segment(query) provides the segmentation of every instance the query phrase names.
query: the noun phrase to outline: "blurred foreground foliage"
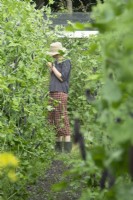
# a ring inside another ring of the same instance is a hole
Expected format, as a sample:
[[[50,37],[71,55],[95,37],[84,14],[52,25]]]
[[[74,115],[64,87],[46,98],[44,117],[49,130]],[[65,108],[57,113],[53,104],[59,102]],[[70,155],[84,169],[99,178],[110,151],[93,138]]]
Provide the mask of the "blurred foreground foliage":
[[[132,181],[133,175],[133,136],[132,132],[133,128],[133,72],[132,68],[133,58],[133,42],[132,38],[133,26],[133,16],[132,14],[133,4],[132,0],[127,1],[123,0],[118,2],[114,0],[108,0],[103,5],[99,4],[93,11],[93,16],[94,22],[92,25],[88,24],[82,25],[82,26],[78,23],[70,25],[66,30],[71,30],[89,27],[99,30],[99,35],[95,38],[84,39],[83,43],[79,40],[72,44],[72,48],[71,52],[75,67],[74,71],[75,75],[72,80],[72,89],[70,92],[70,105],[73,105],[69,109],[73,111],[71,114],[80,121],[81,128],[75,125],[75,135],[81,132],[85,139],[86,153],[85,161],[80,161],[80,159],[74,159],[70,161],[75,167],[69,172],[73,176],[73,180],[72,184],[84,186],[81,198],[82,200],[95,199],[100,200],[102,199],[107,200],[112,199],[117,200],[132,199],[133,191]],[[81,44],[77,46],[76,42]],[[82,147],[80,152],[83,153]],[[85,98],[84,92],[87,94]]]

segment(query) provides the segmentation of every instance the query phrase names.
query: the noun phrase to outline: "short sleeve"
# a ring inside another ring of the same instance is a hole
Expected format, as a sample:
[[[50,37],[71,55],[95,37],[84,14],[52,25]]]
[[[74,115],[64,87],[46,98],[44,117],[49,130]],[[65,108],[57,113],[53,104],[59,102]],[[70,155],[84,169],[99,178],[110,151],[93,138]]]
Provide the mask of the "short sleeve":
[[[65,60],[67,61],[63,62],[62,67],[62,73],[61,71],[62,76],[61,77],[63,81],[66,81],[69,77],[69,76],[71,69],[71,64],[70,60]]]

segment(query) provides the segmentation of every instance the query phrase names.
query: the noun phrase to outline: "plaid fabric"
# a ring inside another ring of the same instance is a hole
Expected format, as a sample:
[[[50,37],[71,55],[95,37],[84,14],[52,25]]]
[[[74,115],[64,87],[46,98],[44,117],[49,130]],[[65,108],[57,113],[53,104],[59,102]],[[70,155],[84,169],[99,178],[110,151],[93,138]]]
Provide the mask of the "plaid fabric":
[[[50,124],[55,125],[56,130],[57,134],[57,136],[66,136],[70,135],[70,127],[67,111],[67,101],[68,95],[66,93],[60,92],[50,92],[49,95],[50,99],[49,97],[49,103],[53,108],[53,110],[49,112],[49,114],[48,119]]]

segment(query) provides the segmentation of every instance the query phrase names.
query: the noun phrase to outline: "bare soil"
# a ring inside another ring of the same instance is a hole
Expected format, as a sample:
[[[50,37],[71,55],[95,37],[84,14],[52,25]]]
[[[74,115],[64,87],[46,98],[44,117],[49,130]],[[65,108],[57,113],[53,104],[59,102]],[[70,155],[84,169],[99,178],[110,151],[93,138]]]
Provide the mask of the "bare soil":
[[[63,161],[59,160],[53,160],[50,167],[46,172],[44,176],[45,177],[40,177],[36,183],[36,184],[28,188],[30,195],[29,200],[78,200],[80,197],[81,193],[81,189],[79,188],[77,189],[76,187],[72,186],[69,185],[71,177],[64,177],[63,175],[68,169],[69,171],[70,166],[66,166]],[[63,190],[59,192],[52,191],[52,188],[53,184],[59,183],[65,180],[68,184],[69,186]]]

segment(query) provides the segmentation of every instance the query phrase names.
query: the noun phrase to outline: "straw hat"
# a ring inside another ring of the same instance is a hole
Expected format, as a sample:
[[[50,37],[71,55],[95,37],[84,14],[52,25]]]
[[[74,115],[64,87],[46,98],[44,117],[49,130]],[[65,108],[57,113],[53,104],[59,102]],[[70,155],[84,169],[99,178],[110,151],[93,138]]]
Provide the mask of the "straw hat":
[[[61,53],[58,51],[64,51],[62,52],[66,51],[66,48],[63,47],[61,42],[54,42],[56,43],[52,43],[50,46],[50,51],[46,53],[52,56],[59,54]]]

